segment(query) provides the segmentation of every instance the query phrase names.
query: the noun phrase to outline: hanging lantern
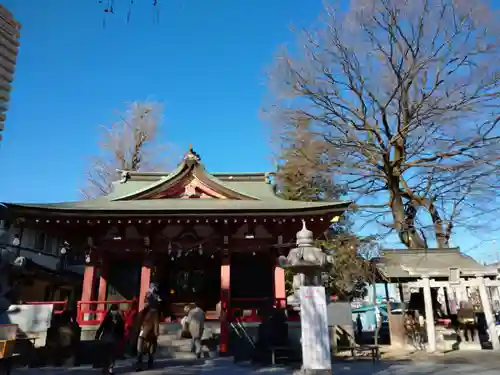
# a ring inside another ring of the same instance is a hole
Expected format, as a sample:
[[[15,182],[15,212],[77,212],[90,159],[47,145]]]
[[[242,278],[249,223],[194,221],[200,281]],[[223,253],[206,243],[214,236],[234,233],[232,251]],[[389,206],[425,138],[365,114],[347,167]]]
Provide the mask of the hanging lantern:
[[[90,252],[86,252],[85,255],[85,263],[87,264],[91,263],[91,252],[89,251]]]
[[[199,250],[198,248],[199,255],[203,255],[203,249],[202,244],[199,244]]]
[[[14,237],[12,241],[12,245],[18,247],[16,246],[20,246],[21,242],[20,238],[18,234],[17,234],[15,235],[14,236]]]
[[[168,254],[170,255],[172,252],[172,245],[170,241],[168,244]]]

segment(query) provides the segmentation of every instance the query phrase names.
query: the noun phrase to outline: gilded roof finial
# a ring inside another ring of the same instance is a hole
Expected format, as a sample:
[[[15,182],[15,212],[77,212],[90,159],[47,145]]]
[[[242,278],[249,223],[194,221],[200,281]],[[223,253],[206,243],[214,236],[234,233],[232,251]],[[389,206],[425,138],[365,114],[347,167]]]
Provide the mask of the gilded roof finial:
[[[189,146],[189,152],[193,153],[193,147],[191,143]]]

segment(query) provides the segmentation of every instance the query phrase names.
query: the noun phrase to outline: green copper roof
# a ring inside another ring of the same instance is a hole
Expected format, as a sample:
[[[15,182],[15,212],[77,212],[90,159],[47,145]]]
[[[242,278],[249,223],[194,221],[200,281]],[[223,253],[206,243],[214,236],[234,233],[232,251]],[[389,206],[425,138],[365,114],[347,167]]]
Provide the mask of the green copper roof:
[[[276,195],[267,173],[208,173],[195,152],[190,149],[183,161],[174,171],[168,173],[154,172],[136,172],[122,171],[122,179],[113,183],[113,191],[109,194],[98,199],[74,202],[39,204],[5,204],[11,209],[26,211],[42,210],[46,213],[50,211],[63,214],[71,214],[76,212],[103,215],[116,215],[128,213],[139,216],[143,214],[165,215],[214,214],[220,215],[226,213],[243,215],[247,213],[273,213],[285,215],[300,212],[315,214],[331,214],[340,215],[347,209],[351,202],[308,202],[284,200]],[[208,187],[230,198],[227,199],[205,198],[198,199],[159,198],[150,197],[176,186],[187,178],[193,177],[199,180]]]
[[[381,251],[380,260],[377,266],[380,271],[389,278],[396,279],[400,279],[421,278],[419,272],[427,272],[431,275],[446,277],[449,275],[449,268],[460,268],[463,276],[473,276],[479,272],[484,272],[488,274],[496,274],[494,267],[486,267],[476,261],[471,257],[463,253],[457,248],[441,248],[439,249],[386,249]]]
[[[8,204],[9,207],[27,210],[54,210],[63,213],[70,213],[76,211],[84,211],[102,214],[111,213],[129,213],[139,215],[143,212],[166,215],[208,213],[218,214],[229,213],[257,213],[261,212],[286,214],[288,212],[307,212],[321,214],[344,212],[351,202],[304,202],[281,200],[268,201],[256,200],[233,200],[211,199],[165,199],[122,201],[108,201],[99,199],[86,201],[42,204]]]

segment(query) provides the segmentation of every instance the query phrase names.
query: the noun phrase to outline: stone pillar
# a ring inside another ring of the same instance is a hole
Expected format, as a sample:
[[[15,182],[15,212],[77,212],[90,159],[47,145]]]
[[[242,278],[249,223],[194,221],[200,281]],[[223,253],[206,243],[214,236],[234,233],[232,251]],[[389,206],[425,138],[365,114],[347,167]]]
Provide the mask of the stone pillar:
[[[228,355],[229,332],[230,332],[229,326],[230,300],[230,256],[228,252],[227,252],[222,255],[220,276],[221,278],[221,303],[220,326],[220,334],[219,351],[219,355],[224,356]]]
[[[445,287],[444,290],[445,307],[447,316],[450,317],[452,314],[452,307],[450,303],[449,294],[449,287]]]
[[[428,342],[427,349],[430,352],[436,352],[436,335],[432,299],[430,283],[430,280],[428,276],[424,276],[422,279],[425,308],[426,322],[426,329]]]
[[[484,313],[490,338],[492,344],[493,350],[497,351],[500,350],[500,344],[498,336],[496,332],[496,326],[495,319],[493,315],[488,294],[487,291],[485,281],[483,276],[478,276],[477,278],[479,286],[479,292]]]
[[[494,302],[494,306],[495,310],[499,310],[500,308],[500,288],[499,286],[495,286],[496,287],[493,287]]]
[[[460,285],[456,287],[455,288],[455,292],[457,299],[457,304],[460,305],[460,302],[464,302],[469,301],[469,298],[467,292],[467,287]]]
[[[274,288],[275,306],[278,308],[286,308],[286,299],[285,276],[285,271],[283,268],[276,266],[274,269]]]
[[[151,266],[149,262],[145,261],[144,260],[141,270],[140,288],[139,295],[139,302],[138,300],[139,311],[142,311],[144,309],[145,305],[146,296],[150,286],[151,280]]]

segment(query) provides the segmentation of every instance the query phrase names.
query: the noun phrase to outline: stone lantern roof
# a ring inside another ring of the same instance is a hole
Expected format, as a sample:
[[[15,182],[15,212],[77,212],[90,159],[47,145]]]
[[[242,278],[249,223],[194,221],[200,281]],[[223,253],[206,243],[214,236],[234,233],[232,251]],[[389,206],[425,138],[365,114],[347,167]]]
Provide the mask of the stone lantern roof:
[[[319,248],[315,247],[314,244],[313,232],[307,229],[305,220],[302,220],[303,226],[301,230],[296,235],[296,241],[297,247],[290,251],[288,257],[281,256],[279,259],[280,266],[285,269],[289,269],[296,273],[303,273],[305,274],[318,272],[326,268],[332,263],[332,259]]]

